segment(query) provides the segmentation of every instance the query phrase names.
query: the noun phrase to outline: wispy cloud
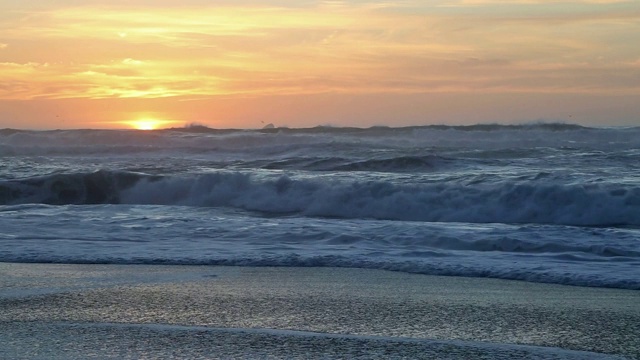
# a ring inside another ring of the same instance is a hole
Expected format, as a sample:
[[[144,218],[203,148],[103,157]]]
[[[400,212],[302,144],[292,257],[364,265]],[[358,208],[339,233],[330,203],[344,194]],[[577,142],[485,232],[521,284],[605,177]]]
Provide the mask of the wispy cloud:
[[[366,2],[329,1],[295,6],[233,5],[168,8],[159,6],[87,6],[40,11],[4,22],[0,29],[11,47],[0,45],[8,62],[0,63],[0,98],[130,98],[244,96],[332,93],[510,92],[639,92],[640,83],[627,80],[637,75],[637,56],[640,46],[632,40],[640,30],[639,14],[606,8],[583,12],[541,12],[526,14],[490,10],[498,1],[482,0],[436,1],[431,5],[412,0],[393,2],[374,1]],[[442,5],[487,6],[486,11],[476,12],[439,9]],[[514,0],[507,3],[543,5],[550,2],[541,0]],[[606,1],[585,0],[580,3],[602,4]]]
[[[611,4],[632,3],[636,0],[559,0],[486,0],[449,0],[451,1],[446,1],[444,5],[449,6],[474,6],[497,5],[507,6],[510,5],[551,5],[574,4]]]

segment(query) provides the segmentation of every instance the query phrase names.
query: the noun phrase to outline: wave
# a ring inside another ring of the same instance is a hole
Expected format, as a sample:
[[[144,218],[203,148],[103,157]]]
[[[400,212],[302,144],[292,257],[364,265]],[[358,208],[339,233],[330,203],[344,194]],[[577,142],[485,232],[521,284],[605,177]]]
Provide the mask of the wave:
[[[372,219],[433,222],[504,223],[525,223],[591,226],[640,226],[640,186],[621,183],[567,184],[546,182],[505,180],[493,182],[469,183],[446,181],[419,183],[400,183],[381,179],[360,181],[356,178],[291,177],[287,175],[262,174],[220,171],[215,173],[184,176],[164,176],[102,170],[93,173],[55,174],[41,177],[0,182],[0,204],[10,205],[30,203],[55,204],[147,204],[234,208],[271,214],[354,219]]]
[[[458,250],[478,252],[492,252],[531,255],[539,254],[544,256],[571,257],[571,261],[608,261],[614,258],[618,261],[622,259],[640,259],[640,251],[615,244],[589,243],[589,241],[577,242],[558,242],[551,239],[541,240],[522,239],[509,236],[497,236],[486,237],[478,236],[466,239],[447,236],[433,236],[428,239],[412,239],[408,242],[402,242],[394,241],[394,245],[410,246],[418,249],[425,248],[444,250]],[[610,236],[611,234],[593,232],[589,234],[581,234],[586,239]],[[540,232],[536,236],[540,236]]]
[[[430,170],[436,168],[436,163],[439,159],[435,156],[402,156],[384,159],[373,159],[353,162],[336,167],[330,170],[355,171],[368,171],[391,172],[409,171],[413,172],[421,170]]]
[[[90,173],[57,174],[18,180],[0,181],[0,204],[24,204],[33,203],[57,205],[76,204],[113,204],[121,202],[120,193],[144,178],[155,178],[149,175],[127,172],[117,172],[102,170]]]
[[[240,152],[260,156],[278,154],[299,155],[303,153],[310,156],[316,152],[365,151],[375,149],[403,149],[407,150],[445,148],[486,150],[498,149],[575,148],[610,150],[633,149],[640,147],[640,128],[591,128],[566,124],[496,125],[451,126],[439,125],[396,128],[379,127],[367,128],[342,128],[322,127],[303,129],[229,130],[207,129],[172,129],[149,131],[121,130],[75,130],[33,131],[6,129],[0,131],[0,156],[68,154],[72,155],[146,153],[171,151],[176,153],[229,152]]]
[[[339,157],[297,157],[274,161],[270,161],[265,164],[257,164],[259,168],[268,169],[291,169],[315,171],[363,171],[386,172],[415,172],[432,171],[438,169],[443,165],[453,161],[435,155],[413,156],[401,156],[376,159],[358,160]]]
[[[547,122],[542,121],[536,122],[517,124],[482,123],[469,125],[447,125],[443,124],[421,125],[396,127],[382,126],[360,127],[352,127],[330,126],[323,125],[306,128],[274,127],[255,129],[213,128],[203,125],[189,125],[182,127],[176,127],[160,129],[143,132],[148,133],[179,132],[200,134],[202,133],[225,134],[237,132],[260,132],[264,133],[283,132],[303,132],[312,133],[325,132],[338,133],[343,132],[347,133],[362,132],[378,132],[401,131],[419,129],[449,129],[475,131],[487,131],[523,129],[535,130],[540,129],[556,131],[566,131],[588,129],[592,129],[597,130],[602,128],[596,127],[589,127],[576,124],[561,122]],[[73,131],[91,132],[100,131],[115,131],[113,130],[87,129],[53,130],[47,130],[43,131],[16,129],[11,128],[0,129],[0,135],[11,135],[17,133],[39,132],[44,133],[63,133]],[[114,130],[116,131],[139,132],[134,130]]]
[[[350,133],[367,132],[372,133],[395,132],[410,131],[418,129],[429,129],[446,130],[451,129],[465,131],[488,131],[511,130],[536,130],[567,131],[589,129],[598,129],[575,124],[552,122],[534,122],[536,123],[516,124],[499,124],[495,123],[491,124],[455,125],[425,125],[400,127],[374,126],[365,128],[355,127],[318,126],[309,128],[298,128],[278,127],[249,130],[266,133],[282,132],[289,133]],[[236,129],[217,129],[200,125],[196,126],[188,126],[180,128],[171,128],[158,131],[176,131],[190,133],[227,133],[237,131],[247,131]]]
[[[623,225],[640,225],[640,187],[624,185],[583,185],[523,183],[505,181],[492,184],[471,185],[462,183],[440,182],[417,184],[399,184],[381,180],[356,181],[315,179],[311,178],[292,178],[286,175],[264,178],[244,173],[215,173],[188,178],[167,177],[159,181],[144,179],[126,192],[123,201],[136,204],[172,204],[195,206],[214,206],[240,208],[245,210],[285,214],[298,214],[310,216],[439,222],[504,223],[541,223],[592,226]]]

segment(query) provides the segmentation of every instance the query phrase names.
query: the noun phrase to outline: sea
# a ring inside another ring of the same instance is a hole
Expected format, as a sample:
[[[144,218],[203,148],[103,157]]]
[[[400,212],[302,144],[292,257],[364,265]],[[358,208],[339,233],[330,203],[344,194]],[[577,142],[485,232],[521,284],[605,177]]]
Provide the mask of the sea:
[[[640,127],[587,127],[557,122],[520,125],[431,126],[351,128],[326,126],[302,129],[274,128],[251,130],[219,130],[197,125],[163,130],[0,130],[0,262],[23,263],[204,265],[304,267],[337,267],[381,269],[408,273],[493,278],[605,288],[640,289]]]

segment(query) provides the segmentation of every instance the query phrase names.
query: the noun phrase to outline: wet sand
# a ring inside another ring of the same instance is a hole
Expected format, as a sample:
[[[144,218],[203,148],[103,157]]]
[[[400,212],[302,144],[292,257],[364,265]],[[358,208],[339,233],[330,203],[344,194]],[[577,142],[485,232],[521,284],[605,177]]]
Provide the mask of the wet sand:
[[[640,291],[589,288],[489,279],[416,275],[375,270],[324,268],[281,268],[133,265],[65,265],[0,263],[0,358],[276,358],[422,358],[455,359],[481,358],[570,359],[598,358],[597,353],[640,359]],[[615,358],[604,354],[599,358]]]

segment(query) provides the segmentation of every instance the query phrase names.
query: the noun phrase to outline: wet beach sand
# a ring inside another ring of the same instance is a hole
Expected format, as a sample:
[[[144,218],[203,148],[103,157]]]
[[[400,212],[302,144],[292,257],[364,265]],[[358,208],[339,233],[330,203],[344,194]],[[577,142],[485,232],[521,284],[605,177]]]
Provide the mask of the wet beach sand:
[[[132,265],[81,265],[0,263],[0,359],[150,358],[229,359],[325,359],[329,358],[360,359],[589,359],[640,358],[640,291],[578,287],[480,278],[442,277],[363,269]]]

